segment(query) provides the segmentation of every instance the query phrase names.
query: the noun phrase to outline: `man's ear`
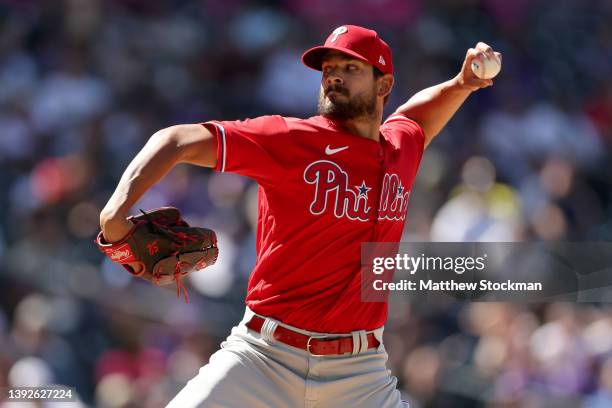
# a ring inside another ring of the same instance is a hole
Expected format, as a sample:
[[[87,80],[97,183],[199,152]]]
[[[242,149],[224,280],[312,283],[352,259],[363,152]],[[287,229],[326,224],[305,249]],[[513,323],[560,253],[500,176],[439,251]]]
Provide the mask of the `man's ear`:
[[[385,97],[390,94],[391,91],[394,84],[394,79],[393,75],[389,74],[385,74],[377,80],[378,84],[377,85],[377,95],[383,97]]]

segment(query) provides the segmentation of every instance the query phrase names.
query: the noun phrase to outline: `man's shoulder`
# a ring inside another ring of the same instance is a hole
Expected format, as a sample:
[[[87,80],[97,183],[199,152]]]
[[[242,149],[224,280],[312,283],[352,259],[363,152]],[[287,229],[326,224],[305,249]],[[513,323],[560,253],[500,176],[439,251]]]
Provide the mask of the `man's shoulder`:
[[[321,127],[323,124],[320,116],[315,116],[307,118],[300,118],[288,116],[284,116],[276,114],[271,115],[265,115],[249,118],[243,119],[238,121],[245,123],[275,125],[284,126],[289,128],[293,127],[308,126],[316,126]]]
[[[231,120],[215,120],[208,122],[211,123],[216,124],[228,131],[243,131],[255,134],[277,134],[287,132],[287,125],[284,117],[277,115],[263,115],[261,116],[250,117]]]
[[[388,116],[383,122],[380,127],[380,131],[384,134],[392,135],[395,134],[401,134],[406,133],[424,135],[423,129],[419,123],[401,113],[395,112]]]
[[[309,133],[314,132],[319,133],[333,130],[326,124],[325,119],[320,116],[314,116],[306,118],[299,118],[295,117],[283,116],[282,119],[284,123],[287,128],[288,132],[293,133],[302,133],[304,132]]]
[[[409,151],[415,148],[422,152],[425,146],[425,135],[423,130],[419,123],[401,113],[395,112],[387,117],[382,124],[380,128],[381,133],[385,139],[395,146],[401,149],[408,147]]]
[[[381,127],[388,127],[393,124],[400,123],[405,123],[412,124],[412,125],[420,127],[420,126],[417,122],[402,113],[395,112],[391,114],[382,122]]]
[[[289,124],[295,126],[315,126],[320,127],[323,125],[322,116],[314,116],[306,118],[300,118],[287,116],[282,118]]]
[[[264,115],[259,116],[227,121],[221,121],[215,120],[207,122],[221,127],[227,132],[238,132],[242,131],[252,134],[281,136],[282,135],[302,136],[314,133],[333,132],[323,117],[316,116],[305,118],[277,115]]]

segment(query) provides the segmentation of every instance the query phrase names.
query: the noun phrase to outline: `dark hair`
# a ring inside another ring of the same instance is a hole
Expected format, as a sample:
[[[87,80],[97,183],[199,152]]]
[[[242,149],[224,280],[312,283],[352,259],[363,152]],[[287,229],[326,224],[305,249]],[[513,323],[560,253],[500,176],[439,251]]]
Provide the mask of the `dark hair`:
[[[375,80],[383,76],[384,74],[381,70],[376,67],[373,66],[373,72],[374,78]],[[389,94],[384,98],[383,102],[383,106],[385,106],[389,100],[390,94]]]

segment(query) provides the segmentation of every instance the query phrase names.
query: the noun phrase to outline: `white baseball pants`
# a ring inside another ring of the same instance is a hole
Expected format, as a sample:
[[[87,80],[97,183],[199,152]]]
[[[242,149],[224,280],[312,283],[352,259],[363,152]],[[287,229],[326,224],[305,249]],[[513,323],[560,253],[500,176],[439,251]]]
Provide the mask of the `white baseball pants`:
[[[307,351],[280,343],[271,336],[278,321],[267,319],[261,334],[248,329],[245,325],[254,314],[248,307],[243,320],[233,329],[229,337],[221,345],[221,349],[212,355],[209,362],[186,385],[167,406],[167,408],[189,408],[193,407],[216,408],[391,408],[409,407],[407,403],[401,401],[400,393],[396,388],[397,379],[391,375],[386,366],[388,357],[382,342],[383,327],[373,331],[380,344],[377,349],[364,350],[356,345],[354,354],[349,354],[319,357],[310,355]],[[324,333],[309,332],[285,325],[284,326],[307,335],[320,335]],[[353,339],[359,339],[360,335],[354,335]]]

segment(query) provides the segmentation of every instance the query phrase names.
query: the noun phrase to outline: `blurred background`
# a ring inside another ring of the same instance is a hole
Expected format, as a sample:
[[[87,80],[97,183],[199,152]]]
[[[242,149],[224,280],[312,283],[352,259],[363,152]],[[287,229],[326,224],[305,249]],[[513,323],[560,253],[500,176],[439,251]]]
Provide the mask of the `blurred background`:
[[[539,240],[604,241],[612,238],[612,23],[612,2],[605,0],[351,0],[288,0],[266,1],[224,0],[66,0],[60,1],[0,0],[0,388],[60,383],[76,387],[82,407],[162,407],[209,358],[242,315],[246,282],[255,258],[256,187],[250,180],[201,168],[178,166],[137,204],[136,209],[170,205],[179,206],[192,224],[208,226],[218,231],[222,256],[217,265],[189,279],[190,304],[177,299],[174,287],[160,288],[131,279],[121,268],[107,261],[93,245],[99,214],[131,158],[156,130],[175,124],[281,114],[306,118],[315,114],[320,74],[300,65],[302,51],[321,42],[335,27],[346,23],[366,25],[377,30],[394,50],[396,84],[387,113],[419,90],[455,76],[467,49],[482,40],[503,54],[503,70],[492,88],[475,93],[427,150],[413,190],[404,241],[526,241]],[[399,380],[399,387],[415,408],[462,407],[569,407],[602,408],[612,406],[612,308],[605,304],[412,303],[404,296],[390,301],[390,318],[385,335],[390,367]]]

